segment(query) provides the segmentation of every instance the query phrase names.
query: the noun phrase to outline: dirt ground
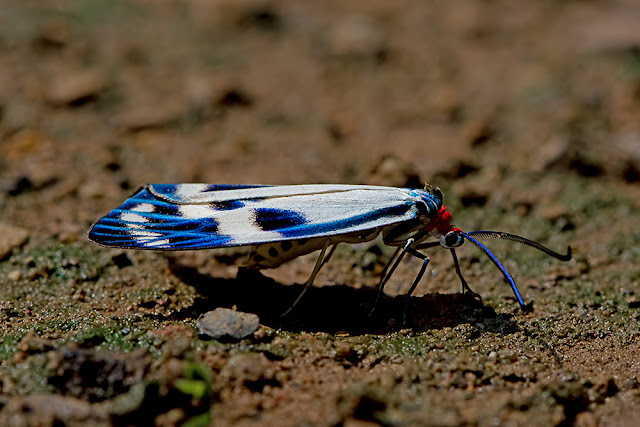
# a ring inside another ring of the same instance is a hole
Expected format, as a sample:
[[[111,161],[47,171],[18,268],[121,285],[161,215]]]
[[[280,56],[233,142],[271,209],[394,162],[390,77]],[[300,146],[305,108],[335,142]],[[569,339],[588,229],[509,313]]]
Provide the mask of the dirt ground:
[[[137,0],[3,0],[0,15],[0,425],[72,425],[244,426],[267,425],[481,425],[636,425],[640,413],[640,101],[640,8],[636,1],[419,1]],[[412,297],[407,327],[401,323],[403,299],[421,264],[417,259],[404,261],[392,278],[374,316],[370,317],[380,273],[394,251],[379,242],[341,246],[292,315],[281,318],[313,268],[313,254],[259,274],[236,274],[242,259],[233,251],[152,252],[104,249],[84,239],[89,226],[146,182],[195,182],[241,184],[343,183],[419,187],[428,182],[442,188],[456,225],[466,230],[499,230],[521,234],[562,253],[571,244],[574,260],[565,263],[513,242],[486,242],[514,276],[526,301],[534,301],[532,313],[523,313],[492,263],[469,243],[457,251],[466,278],[483,302],[462,295],[448,250],[432,249],[430,268]],[[198,318],[219,306],[259,315],[260,328],[244,340],[215,340],[198,332]]]

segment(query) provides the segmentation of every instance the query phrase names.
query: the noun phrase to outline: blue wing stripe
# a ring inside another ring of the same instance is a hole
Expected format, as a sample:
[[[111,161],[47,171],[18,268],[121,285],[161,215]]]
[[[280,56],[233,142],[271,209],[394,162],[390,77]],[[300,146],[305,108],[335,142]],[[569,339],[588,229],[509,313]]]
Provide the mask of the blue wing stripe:
[[[102,228],[110,230],[122,230],[124,225],[134,224],[136,226],[144,226],[144,228],[128,227],[137,230],[142,230],[152,232],[182,233],[187,234],[196,234],[205,232],[212,233],[216,233],[218,225],[212,218],[205,218],[200,221],[196,220],[183,220],[178,223],[174,222],[153,223],[128,221],[126,222],[113,218],[103,218],[100,223],[95,226],[94,230]]]
[[[230,236],[215,234],[205,234],[198,232],[181,232],[167,233],[160,236],[156,236],[152,234],[148,236],[131,236],[129,233],[123,232],[124,234],[118,232],[124,229],[115,227],[114,232],[108,231],[111,227],[106,226],[104,227],[95,227],[90,231],[90,236],[94,241],[107,246],[116,246],[126,248],[177,249],[194,249],[206,247],[217,247],[225,245],[233,240]],[[163,242],[162,244],[154,245],[158,242]],[[107,231],[99,231],[102,229]]]
[[[146,231],[152,233],[157,233],[162,232],[178,234],[191,234],[201,236],[203,232],[214,233],[212,225],[205,225],[194,223],[195,227],[189,228],[185,228],[183,224],[174,224],[170,223],[166,224],[138,223],[127,222],[126,224],[146,224],[147,226],[142,229],[135,229],[133,230]],[[100,229],[115,231],[123,231],[123,222],[110,218],[103,218],[105,224],[101,223],[97,225],[92,229],[92,233],[97,233]],[[110,225],[105,223],[112,223],[117,225]]]
[[[104,217],[101,221],[95,228],[103,227],[115,230],[119,229],[120,231],[125,226],[132,228],[136,228],[143,225],[145,230],[154,231],[160,231],[164,230],[169,231],[173,229],[184,230],[194,229],[195,230],[203,230],[202,224],[192,220],[182,220],[158,223],[133,221],[129,220],[125,222],[119,219],[113,218],[108,218]],[[135,227],[131,227],[132,224]]]
[[[343,229],[347,229],[359,225],[365,224],[381,217],[397,217],[406,214],[411,208],[411,204],[405,203],[405,204],[374,210],[358,216],[342,220],[332,221],[317,224],[307,225],[302,225],[284,228],[277,231],[285,237],[299,237],[311,235],[325,234],[329,235],[333,231]]]
[[[234,184],[208,184],[199,190],[199,192],[210,192],[234,190],[255,188],[266,187],[270,187],[267,185],[256,185]],[[176,193],[180,187],[178,185],[186,187],[192,185],[198,186],[201,184],[152,184],[154,191],[160,194],[165,195],[172,195]]]
[[[173,215],[163,214],[152,212],[133,211],[125,209],[116,208],[112,212],[117,214],[126,213],[133,213],[143,218],[152,219],[160,221],[185,222],[195,221],[193,219],[185,218],[180,218],[179,216]],[[148,222],[140,221],[127,220],[127,222],[145,224],[149,224]]]

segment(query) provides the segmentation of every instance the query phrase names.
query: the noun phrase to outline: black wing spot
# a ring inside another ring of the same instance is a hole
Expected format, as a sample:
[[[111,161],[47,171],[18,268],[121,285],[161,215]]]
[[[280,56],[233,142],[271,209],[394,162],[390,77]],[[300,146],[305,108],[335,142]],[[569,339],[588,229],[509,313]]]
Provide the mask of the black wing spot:
[[[281,250],[284,252],[286,252],[292,249],[293,245],[291,241],[283,241],[281,244]]]
[[[155,213],[170,216],[180,217],[181,216],[179,207],[178,205],[166,204],[160,204],[162,205],[157,205],[153,206],[153,211],[151,212]]]
[[[214,234],[218,232],[219,227],[219,223],[215,220],[212,218],[202,218],[198,220],[199,230],[201,232],[206,233],[210,233]]]
[[[264,231],[276,231],[305,224],[307,222],[304,216],[294,211],[288,210],[269,208],[260,208],[255,210],[255,216],[256,224]]]
[[[272,258],[276,258],[278,256],[278,252],[276,248],[275,247],[271,247],[268,252],[269,254]]]

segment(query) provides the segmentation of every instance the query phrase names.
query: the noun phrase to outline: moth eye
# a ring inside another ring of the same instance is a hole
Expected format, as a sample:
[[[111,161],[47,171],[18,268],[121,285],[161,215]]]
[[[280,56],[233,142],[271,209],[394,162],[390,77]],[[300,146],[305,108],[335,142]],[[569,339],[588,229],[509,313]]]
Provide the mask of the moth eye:
[[[460,246],[462,243],[462,238],[457,234],[453,232],[450,232],[445,236],[444,241],[446,246],[450,248]]]

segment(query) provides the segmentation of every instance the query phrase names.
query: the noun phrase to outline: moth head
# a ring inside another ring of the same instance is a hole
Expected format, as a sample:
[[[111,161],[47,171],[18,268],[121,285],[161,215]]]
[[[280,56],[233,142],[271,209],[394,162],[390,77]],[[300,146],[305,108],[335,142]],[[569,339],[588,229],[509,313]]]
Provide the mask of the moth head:
[[[445,206],[442,206],[436,214],[427,225],[426,230],[433,236],[439,239],[441,244],[445,248],[450,249],[462,245],[464,241],[464,237],[460,234],[461,230],[452,226],[450,222],[452,219],[452,214],[447,210]]]

